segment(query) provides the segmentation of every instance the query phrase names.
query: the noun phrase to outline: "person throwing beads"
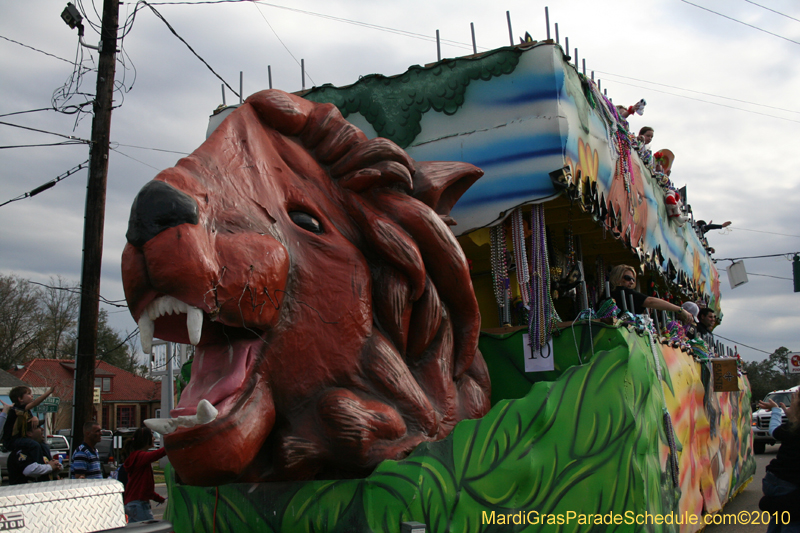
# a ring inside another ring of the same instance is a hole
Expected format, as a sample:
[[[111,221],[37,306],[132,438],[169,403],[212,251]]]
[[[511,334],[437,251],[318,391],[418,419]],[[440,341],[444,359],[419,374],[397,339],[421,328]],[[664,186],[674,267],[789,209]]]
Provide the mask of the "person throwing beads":
[[[685,323],[690,323],[693,318],[690,312],[683,308],[659,298],[647,296],[635,290],[636,284],[636,273],[632,266],[626,265],[617,265],[610,271],[609,282],[612,287],[611,296],[616,302],[620,309],[627,309],[634,314],[642,314],[646,308],[673,312]],[[630,303],[631,297],[633,298],[633,309]]]

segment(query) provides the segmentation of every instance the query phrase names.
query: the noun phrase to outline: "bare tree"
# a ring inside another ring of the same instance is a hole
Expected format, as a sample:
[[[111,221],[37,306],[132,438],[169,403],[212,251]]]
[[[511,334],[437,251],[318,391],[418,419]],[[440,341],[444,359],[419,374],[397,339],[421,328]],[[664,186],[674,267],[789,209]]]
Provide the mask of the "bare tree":
[[[39,293],[28,281],[13,275],[0,275],[0,368],[6,369],[24,361],[29,357],[38,341],[39,329],[36,319]]]
[[[76,327],[79,310],[79,287],[68,283],[60,275],[55,278],[50,277],[50,284],[40,289],[41,297],[38,311],[40,332],[36,348],[36,356],[44,358],[73,358],[73,354],[67,352],[68,339],[66,337],[67,333]]]

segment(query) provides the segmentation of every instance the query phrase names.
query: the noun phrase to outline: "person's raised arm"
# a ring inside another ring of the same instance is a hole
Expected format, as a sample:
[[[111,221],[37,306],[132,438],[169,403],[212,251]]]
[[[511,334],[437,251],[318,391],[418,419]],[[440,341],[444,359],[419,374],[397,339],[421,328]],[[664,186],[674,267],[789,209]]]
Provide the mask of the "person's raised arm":
[[[28,411],[32,410],[36,407],[49,396],[54,392],[54,386],[51,386],[46,392],[38,397],[34,400],[29,403],[25,406],[25,410]]]
[[[692,315],[686,310],[681,307],[661,299],[653,297],[647,297],[643,303],[644,307],[649,308],[677,313],[678,313],[684,323],[689,323],[692,319]]]

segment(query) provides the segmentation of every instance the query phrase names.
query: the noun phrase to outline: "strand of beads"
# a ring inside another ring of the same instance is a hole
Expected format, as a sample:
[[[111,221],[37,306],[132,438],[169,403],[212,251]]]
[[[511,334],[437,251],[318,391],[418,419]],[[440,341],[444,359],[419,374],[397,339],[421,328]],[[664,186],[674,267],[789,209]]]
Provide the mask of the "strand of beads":
[[[556,324],[560,319],[555,311],[550,291],[550,273],[547,249],[544,214],[544,207],[540,204],[536,204],[532,206],[531,223],[531,281],[530,298],[531,308],[529,316],[529,338],[533,351],[539,350],[549,342]]]
[[[499,307],[504,308],[508,294],[508,267],[506,259],[505,228],[502,223],[490,228],[490,255],[492,271],[494,292]]]
[[[515,257],[516,269],[518,283],[523,305],[527,308],[530,304],[530,275],[525,242],[524,225],[522,208],[518,208],[512,214],[512,239]]]

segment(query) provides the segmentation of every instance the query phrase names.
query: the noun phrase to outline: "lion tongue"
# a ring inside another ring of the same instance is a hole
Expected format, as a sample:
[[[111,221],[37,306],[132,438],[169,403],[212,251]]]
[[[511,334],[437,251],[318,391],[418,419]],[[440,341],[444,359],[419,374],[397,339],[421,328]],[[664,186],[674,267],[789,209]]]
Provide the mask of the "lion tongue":
[[[169,414],[173,417],[192,415],[196,413],[198,403],[205,399],[221,411],[233,404],[243,391],[247,376],[248,364],[258,345],[263,343],[259,340],[241,340],[217,345],[205,345],[198,347],[192,364],[191,379],[187,387],[182,391],[179,403]]]

